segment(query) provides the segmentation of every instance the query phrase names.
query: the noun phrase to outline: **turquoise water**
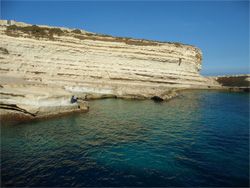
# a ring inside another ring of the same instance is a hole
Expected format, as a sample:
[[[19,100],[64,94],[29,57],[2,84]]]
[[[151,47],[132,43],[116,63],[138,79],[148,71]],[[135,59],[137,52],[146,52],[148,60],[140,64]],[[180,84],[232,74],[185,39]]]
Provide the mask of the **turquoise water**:
[[[29,187],[96,187],[119,186],[150,187],[154,186],[161,187],[233,187],[249,187],[249,93],[232,93],[212,91],[185,91],[180,98],[167,102],[155,102],[151,100],[130,100],[108,99],[91,101],[89,113],[73,115],[31,122],[19,125],[6,127],[1,126],[1,174],[2,186]]]

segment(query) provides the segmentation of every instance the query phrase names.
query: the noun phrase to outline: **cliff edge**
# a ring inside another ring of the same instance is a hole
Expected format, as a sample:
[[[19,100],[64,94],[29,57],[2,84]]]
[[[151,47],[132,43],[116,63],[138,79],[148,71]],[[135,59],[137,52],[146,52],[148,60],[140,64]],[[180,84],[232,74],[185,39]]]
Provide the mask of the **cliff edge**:
[[[17,92],[28,90],[32,91],[34,100],[42,98],[41,93],[37,95],[38,87],[43,88],[42,90],[47,90],[43,96],[50,96],[47,99],[57,96],[57,104],[67,104],[62,101],[69,101],[72,95],[80,95],[82,100],[109,97],[147,99],[157,99],[166,100],[170,99],[176,95],[175,89],[206,89],[210,88],[219,89],[224,88],[214,78],[204,77],[199,74],[202,64],[202,53],[197,47],[175,43],[162,42],[134,39],[127,37],[114,37],[107,35],[100,35],[77,29],[73,29],[31,25],[20,22],[0,20],[0,58],[1,64],[0,71],[2,80],[10,80],[7,82],[1,82],[1,94],[5,96],[7,90],[13,94],[11,100],[16,105],[30,102],[26,94],[21,94]],[[25,100],[14,96],[16,92],[21,95],[25,95]],[[0,103],[5,104],[7,100],[3,97]],[[63,96],[59,101],[57,94]],[[46,104],[37,102],[37,106]],[[48,102],[48,106],[52,106]]]

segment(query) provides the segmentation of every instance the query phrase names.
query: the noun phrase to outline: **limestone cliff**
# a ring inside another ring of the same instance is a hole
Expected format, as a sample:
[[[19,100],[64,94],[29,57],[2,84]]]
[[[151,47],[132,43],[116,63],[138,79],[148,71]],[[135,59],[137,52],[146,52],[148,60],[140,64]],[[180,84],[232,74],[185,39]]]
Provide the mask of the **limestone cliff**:
[[[88,35],[81,34],[67,33],[60,36],[54,35],[53,40],[46,38],[40,38],[20,32],[8,32],[11,34],[6,34],[6,26],[2,25],[0,29],[0,46],[8,51],[8,53],[1,53],[1,75],[16,75],[24,78],[25,80],[41,82],[50,85],[60,85],[71,91],[92,93],[115,94],[119,95],[126,94],[138,94],[153,95],[158,90],[163,90],[160,88],[206,88],[210,85],[212,86],[217,84],[209,79],[202,76],[199,73],[202,63],[202,53],[198,48],[188,45],[181,45],[135,40],[131,39],[117,42],[116,38],[97,36],[92,37]]]
[[[55,88],[63,89],[69,93],[81,95],[87,94],[88,98],[108,97],[133,98],[156,98],[167,99],[175,95],[172,89],[197,88],[219,88],[221,87],[215,79],[201,76],[199,73],[202,63],[202,53],[198,48],[190,45],[183,45],[179,43],[167,43],[152,41],[133,39],[126,37],[113,37],[106,35],[98,35],[82,30],[63,28],[54,28],[46,26],[38,27],[23,23],[13,21],[9,24],[5,21],[0,21],[0,59],[1,63],[0,72],[2,78],[15,76],[15,79],[21,79],[27,83],[18,85],[46,87]],[[6,83],[1,85],[6,88]]]

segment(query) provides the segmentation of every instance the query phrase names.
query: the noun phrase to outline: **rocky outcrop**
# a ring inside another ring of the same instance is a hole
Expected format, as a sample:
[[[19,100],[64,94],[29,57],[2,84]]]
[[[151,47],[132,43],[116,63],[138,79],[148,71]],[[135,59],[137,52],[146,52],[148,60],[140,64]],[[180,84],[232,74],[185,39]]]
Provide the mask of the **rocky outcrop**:
[[[220,76],[216,77],[216,79],[222,86],[226,86],[227,87],[231,90],[236,90],[234,91],[240,90],[249,91],[250,85],[250,76],[249,74],[245,74],[243,75],[236,75],[224,76]]]
[[[220,76],[216,77],[216,80],[221,84],[224,86],[233,87],[244,87],[249,88],[250,86],[250,75],[248,74],[244,74],[246,75],[236,75],[224,76]]]
[[[7,84],[3,81],[7,79],[1,80],[1,85],[0,94],[1,96],[0,103],[1,123],[5,123],[10,121],[13,114],[20,117],[19,119],[23,120],[39,118],[49,117],[57,115],[70,113],[75,112],[84,112],[88,110],[88,101],[79,100],[75,103],[71,103],[70,98],[71,100],[72,94],[60,88],[53,88],[43,85],[23,84],[25,83],[19,84]],[[18,83],[22,82],[20,79]]]
[[[156,90],[165,90],[163,88],[206,88],[209,86],[219,86],[216,82],[199,74],[202,63],[202,53],[198,48],[188,45],[161,43],[144,42],[132,39],[117,42],[116,38],[95,36],[96,37],[88,37],[88,35],[71,33],[53,37],[53,41],[47,38],[38,38],[19,32],[18,38],[15,32],[9,32],[12,34],[6,34],[6,26],[0,26],[0,46],[8,51],[8,54],[4,53],[0,53],[1,63],[1,74],[6,75],[13,74],[18,75],[26,80],[32,81],[36,81],[50,85],[60,85],[73,92],[99,93],[106,94],[133,94],[138,93],[148,95],[154,95]]]
[[[11,97],[10,91],[13,92],[12,98],[5,98],[1,101],[10,108],[36,115],[42,114],[43,101],[47,101],[48,106],[54,107],[55,101],[66,111],[71,111],[73,107],[68,104],[69,98],[73,93],[82,96],[83,100],[112,97],[121,98],[154,99],[167,100],[177,95],[173,89],[200,88],[222,88],[214,78],[204,77],[199,74],[202,63],[202,53],[198,48],[190,45],[183,45],[179,43],[167,43],[160,42],[118,37],[113,37],[105,35],[97,35],[86,31],[64,28],[53,28],[46,26],[39,27],[35,26],[31,28],[29,24],[11,21],[12,27],[6,22],[2,21],[0,27],[0,59],[1,63],[0,72],[3,78],[14,79],[15,81],[5,84],[1,90],[4,96]],[[41,106],[34,109],[22,107],[28,103],[32,106]],[[18,90],[13,88],[9,83],[15,83]],[[40,86],[46,93],[41,92]],[[29,93],[21,93],[25,91]],[[23,99],[20,95],[24,95]]]

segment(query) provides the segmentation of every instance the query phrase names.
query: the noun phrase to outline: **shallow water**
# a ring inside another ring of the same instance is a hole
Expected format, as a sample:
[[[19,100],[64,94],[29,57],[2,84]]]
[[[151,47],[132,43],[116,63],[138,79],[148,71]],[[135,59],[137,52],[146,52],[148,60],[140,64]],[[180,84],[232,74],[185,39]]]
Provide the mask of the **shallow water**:
[[[183,96],[169,102],[155,102],[151,100],[128,100],[110,99],[91,101],[89,113],[77,114],[27,123],[15,126],[1,127],[1,177],[3,186],[30,187],[82,187],[133,186],[148,187],[152,186],[165,187],[169,186],[176,187],[196,187],[200,186],[213,187],[232,187],[249,186],[249,93],[232,93],[212,91],[185,91]]]

